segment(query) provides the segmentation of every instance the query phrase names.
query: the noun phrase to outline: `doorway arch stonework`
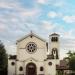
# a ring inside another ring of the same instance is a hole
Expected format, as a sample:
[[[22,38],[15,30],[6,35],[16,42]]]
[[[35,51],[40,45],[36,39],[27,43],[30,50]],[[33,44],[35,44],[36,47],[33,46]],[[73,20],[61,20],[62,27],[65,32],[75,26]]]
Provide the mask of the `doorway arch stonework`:
[[[26,67],[26,75],[37,75],[37,69],[35,64],[31,62],[27,64]]]

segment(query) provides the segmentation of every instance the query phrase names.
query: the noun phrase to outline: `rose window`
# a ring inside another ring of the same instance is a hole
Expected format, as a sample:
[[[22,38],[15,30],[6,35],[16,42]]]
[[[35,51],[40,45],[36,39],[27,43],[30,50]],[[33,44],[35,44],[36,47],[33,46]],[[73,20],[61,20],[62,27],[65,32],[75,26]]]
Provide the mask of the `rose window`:
[[[27,51],[27,52],[32,53],[34,53],[36,51],[37,47],[35,43],[33,42],[29,42],[26,47]]]

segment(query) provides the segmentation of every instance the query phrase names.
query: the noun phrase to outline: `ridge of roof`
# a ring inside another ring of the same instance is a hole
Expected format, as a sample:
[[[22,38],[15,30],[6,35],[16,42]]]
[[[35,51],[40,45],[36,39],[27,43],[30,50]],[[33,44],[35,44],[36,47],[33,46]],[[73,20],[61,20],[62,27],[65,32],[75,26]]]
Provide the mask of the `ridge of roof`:
[[[29,36],[33,36],[45,42],[47,41],[37,35],[34,33],[32,32],[28,34],[18,40],[17,39],[17,43],[23,40]]]
[[[55,33],[53,33],[49,36],[58,35],[59,37],[59,34]]]

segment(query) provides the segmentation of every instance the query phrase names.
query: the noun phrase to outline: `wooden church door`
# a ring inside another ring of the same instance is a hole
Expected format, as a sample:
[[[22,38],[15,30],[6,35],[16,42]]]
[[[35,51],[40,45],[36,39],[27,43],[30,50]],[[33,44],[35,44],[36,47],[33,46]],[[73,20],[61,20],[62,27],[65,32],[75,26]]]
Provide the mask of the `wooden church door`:
[[[28,65],[27,63],[26,70],[26,75],[37,75],[36,72],[37,74],[36,69],[36,65],[33,63],[29,63]]]

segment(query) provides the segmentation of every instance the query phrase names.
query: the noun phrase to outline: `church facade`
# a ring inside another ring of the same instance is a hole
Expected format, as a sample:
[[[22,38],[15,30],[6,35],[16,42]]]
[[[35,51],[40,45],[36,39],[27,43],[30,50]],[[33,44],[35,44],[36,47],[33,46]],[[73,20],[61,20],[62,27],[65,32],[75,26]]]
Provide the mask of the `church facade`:
[[[9,56],[8,63],[8,75],[56,75],[56,65],[60,64],[59,63],[59,35],[55,33],[54,33],[50,35],[49,36],[49,41],[47,41],[41,38],[37,35],[31,32],[31,33],[22,38],[18,40],[17,41],[16,46],[17,44],[17,52],[15,56]]]

